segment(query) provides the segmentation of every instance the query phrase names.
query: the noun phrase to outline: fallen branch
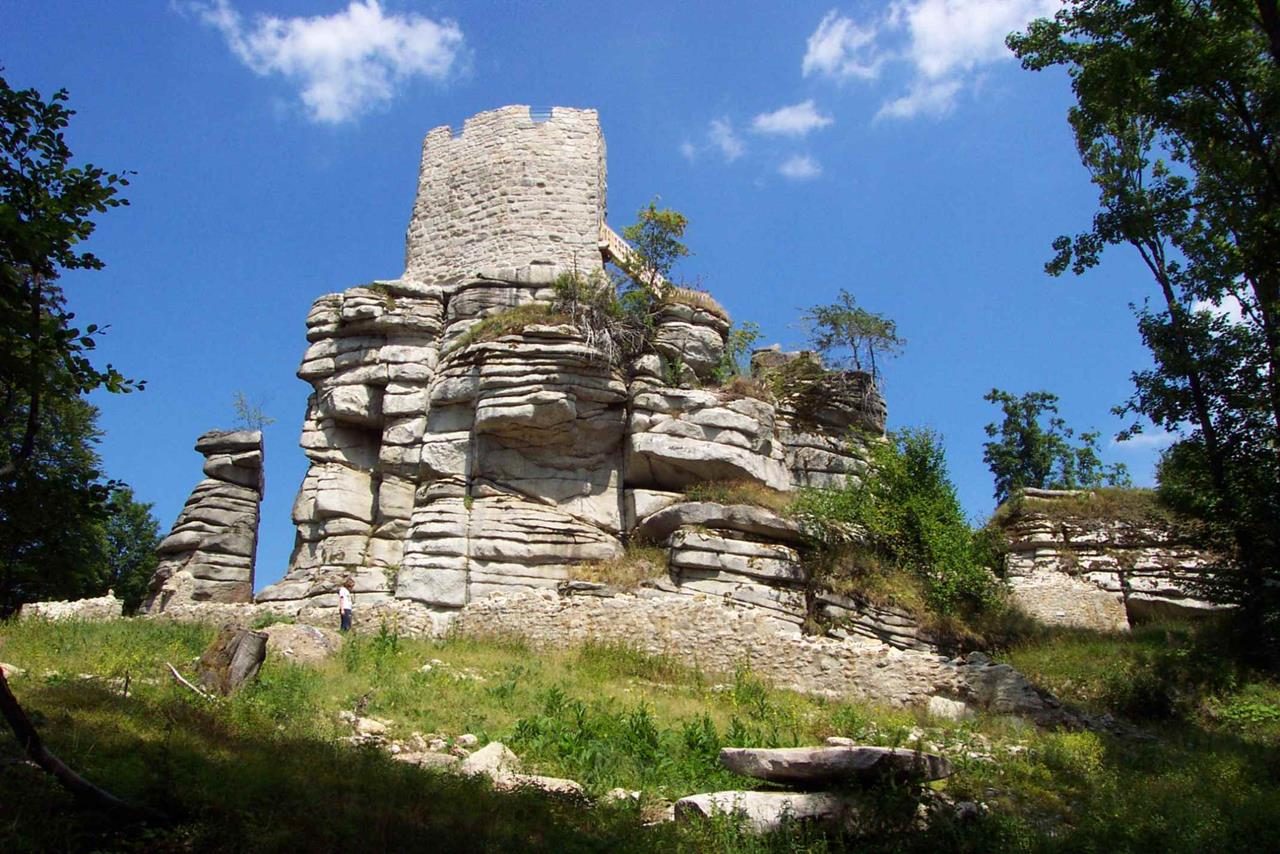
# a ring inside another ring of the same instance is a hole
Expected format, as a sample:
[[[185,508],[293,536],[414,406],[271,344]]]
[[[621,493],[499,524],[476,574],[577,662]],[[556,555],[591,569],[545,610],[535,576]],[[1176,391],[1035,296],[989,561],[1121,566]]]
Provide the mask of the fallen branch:
[[[0,710],[29,758],[37,765],[56,779],[62,786],[83,803],[123,814],[129,817],[160,823],[170,823],[169,817],[149,807],[134,805],[121,799],[83,778],[46,749],[37,731],[11,691],[4,674],[0,671]]]
[[[196,686],[182,676],[170,662],[165,662],[166,666],[175,680],[207,701],[213,702],[217,699]]]

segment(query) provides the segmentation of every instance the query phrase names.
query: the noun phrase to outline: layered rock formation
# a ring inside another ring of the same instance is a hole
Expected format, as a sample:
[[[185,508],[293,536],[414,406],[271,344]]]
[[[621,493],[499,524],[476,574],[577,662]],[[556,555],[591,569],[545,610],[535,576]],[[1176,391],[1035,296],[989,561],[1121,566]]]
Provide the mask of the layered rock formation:
[[[1045,623],[1124,632],[1135,622],[1172,616],[1188,616],[1214,612],[1220,607],[1205,599],[1196,587],[1219,566],[1216,560],[1189,542],[1183,529],[1156,514],[1111,514],[1086,492],[1031,490],[1003,514],[1002,526],[1009,542],[1004,571],[1014,599],[1022,609]]]
[[[366,608],[391,600],[417,603],[444,618],[490,593],[557,589],[576,564],[617,558],[633,536],[671,545],[674,591],[758,603],[796,626],[807,614],[795,526],[782,520],[742,523],[748,511],[670,514],[660,526],[651,517],[685,501],[682,490],[709,481],[746,481],[781,490],[835,482],[865,469],[861,448],[849,440],[851,426],[883,430],[883,400],[857,375],[827,373],[820,406],[802,407],[704,388],[722,360],[729,317],[706,293],[666,290],[646,352],[624,364],[612,361],[575,326],[556,321],[516,323],[509,335],[477,335],[477,323],[533,304],[552,305],[557,275],[598,271],[606,260],[603,145],[593,111],[555,110],[541,123],[515,107],[469,119],[459,137],[438,128],[427,135],[417,201],[408,231],[405,275],[319,298],[307,319],[308,348],[298,374],[313,386],[301,443],[311,465],[293,508],[297,544],[285,579],[259,593],[259,600],[290,608],[329,607],[343,578],[354,578],[357,602]]]
[[[171,604],[193,601],[227,603],[252,602],[260,504],[264,490],[262,433],[258,431],[211,431],[199,437],[194,448],[205,456],[203,470],[205,477],[192,492],[171,531],[158,547],[159,563],[142,611],[162,610]]]

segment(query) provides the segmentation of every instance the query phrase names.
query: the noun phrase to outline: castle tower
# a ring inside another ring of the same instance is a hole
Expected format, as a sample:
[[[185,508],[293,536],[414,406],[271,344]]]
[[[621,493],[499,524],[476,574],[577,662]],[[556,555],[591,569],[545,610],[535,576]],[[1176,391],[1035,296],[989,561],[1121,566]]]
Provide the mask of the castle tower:
[[[528,106],[508,106],[468,118],[458,136],[447,126],[436,127],[425,137],[416,199],[407,234],[405,279],[443,283],[478,277],[508,278],[514,260],[551,275],[574,269],[588,275],[601,268],[600,234],[605,218],[606,196],[605,146],[596,110],[554,107],[549,114],[532,112]]]

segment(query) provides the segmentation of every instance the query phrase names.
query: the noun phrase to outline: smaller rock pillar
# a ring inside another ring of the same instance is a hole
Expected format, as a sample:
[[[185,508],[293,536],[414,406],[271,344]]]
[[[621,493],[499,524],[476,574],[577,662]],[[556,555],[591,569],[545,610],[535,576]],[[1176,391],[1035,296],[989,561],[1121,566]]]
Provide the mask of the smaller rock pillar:
[[[150,591],[142,607],[146,613],[159,613],[170,605],[194,601],[230,603],[252,602],[260,504],[264,490],[262,433],[258,431],[211,431],[199,437],[194,448],[205,456],[203,471],[206,477],[193,490],[170,533],[158,546],[159,565],[151,581]]]

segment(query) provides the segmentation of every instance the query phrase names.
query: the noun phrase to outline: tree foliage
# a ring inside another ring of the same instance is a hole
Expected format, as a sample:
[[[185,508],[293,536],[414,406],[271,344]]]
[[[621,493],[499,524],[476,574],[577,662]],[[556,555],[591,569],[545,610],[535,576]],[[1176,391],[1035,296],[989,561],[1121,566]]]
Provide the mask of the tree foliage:
[[[943,444],[933,431],[908,429],[888,435],[887,440],[873,442],[867,477],[862,480],[852,479],[841,489],[805,489],[796,501],[795,510],[824,541],[825,548],[838,550],[841,545],[853,545],[851,560],[837,561],[836,572],[856,572],[868,555],[921,581],[929,607],[943,616],[964,609],[978,610],[991,602],[997,592],[985,544],[970,530],[948,474]]]
[[[1067,67],[1077,100],[1069,115],[1082,160],[1099,191],[1099,208],[1088,231],[1057,239],[1049,273],[1082,272],[1098,264],[1106,246],[1132,246],[1150,272],[1159,290],[1159,304],[1139,308],[1139,329],[1154,358],[1154,368],[1135,373],[1135,393],[1121,409],[1188,437],[1169,454],[1161,482],[1223,531],[1223,519],[1231,533],[1218,541],[1241,568],[1231,600],[1242,603],[1251,630],[1270,622],[1271,635],[1280,637],[1280,566],[1280,228],[1280,18],[1275,0],[1069,0],[1052,20],[1038,20],[1008,42],[1027,68]],[[1241,308],[1239,322],[1201,308],[1234,304]]]
[[[98,590],[113,590],[122,601],[126,613],[133,613],[141,604],[158,563],[157,548],[161,540],[158,523],[152,513],[153,504],[138,502],[131,488],[122,485],[113,490],[107,504],[108,515],[101,528],[103,547],[103,559],[100,578],[96,584]]]
[[[33,452],[26,464],[16,469],[11,488],[0,490],[0,616],[10,613],[24,602],[100,595],[112,588],[131,610],[139,604],[155,566],[158,526],[147,504],[138,504],[127,486],[104,478],[96,448],[102,434],[96,424],[97,410],[76,395],[54,395],[41,410],[41,421]],[[21,441],[23,425],[15,422],[7,435],[0,436],[5,453]]]
[[[999,424],[989,423],[983,428],[992,441],[984,443],[983,461],[989,466],[995,480],[995,500],[1000,504],[1021,488],[1075,489],[1102,486],[1127,486],[1131,483],[1124,464],[1103,465],[1099,453],[1099,431],[1078,434],[1078,443],[1071,442],[1077,435],[1057,413],[1058,396],[1046,391],[1029,392],[1019,396],[994,388],[983,399],[1000,406],[1004,418]]]
[[[0,472],[8,478],[33,455],[46,393],[55,378],[63,393],[83,393],[102,387],[118,393],[142,387],[143,383],[127,379],[110,365],[100,370],[89,359],[101,330],[95,323],[79,329],[57,280],[62,270],[101,269],[101,259],[81,246],[96,228],[91,216],[128,203],[117,192],[128,183],[126,176],[90,165],[74,166],[63,134],[74,112],[66,107],[67,93],[60,89],[47,101],[34,89],[15,90],[0,76],[0,387],[4,402],[0,415],[5,423],[21,419],[24,428],[13,454],[0,464]]]
[[[131,499],[103,477],[97,451],[97,410],[82,399],[92,389],[125,392],[144,386],[121,375],[111,365],[96,367],[91,358],[101,328],[94,324],[78,327],[58,278],[63,271],[101,269],[103,262],[82,246],[95,229],[94,215],[128,203],[117,194],[128,178],[91,165],[75,166],[63,134],[73,113],[66,105],[68,94],[60,89],[47,102],[35,89],[15,90],[0,76],[0,616],[27,600],[93,595],[130,576],[131,570],[107,556],[111,549],[119,559],[132,535],[113,527],[108,546],[108,528],[116,524],[116,513],[135,514]]]
[[[623,229],[623,235],[633,251],[627,259],[617,259],[619,267],[591,277],[574,273],[561,275],[553,285],[555,292],[554,310],[568,316],[592,346],[604,353],[615,366],[646,351],[652,342],[660,310],[675,288],[672,278],[673,265],[691,253],[681,241],[688,222],[685,216],[671,209],[658,208],[655,200],[637,212],[637,221]]]
[[[622,236],[630,245],[634,253],[628,263],[625,271],[637,284],[650,291],[657,292],[665,283],[669,283],[675,263],[691,254],[682,240],[689,221],[684,215],[672,209],[658,208],[655,199],[637,213],[637,222],[624,228]]]
[[[883,358],[899,354],[907,342],[897,334],[896,323],[883,315],[868,311],[857,304],[853,296],[842,288],[837,302],[810,307],[801,317],[810,326],[810,338],[813,349],[829,361],[842,362],[856,370],[868,372],[877,385],[881,382],[880,364]]]

